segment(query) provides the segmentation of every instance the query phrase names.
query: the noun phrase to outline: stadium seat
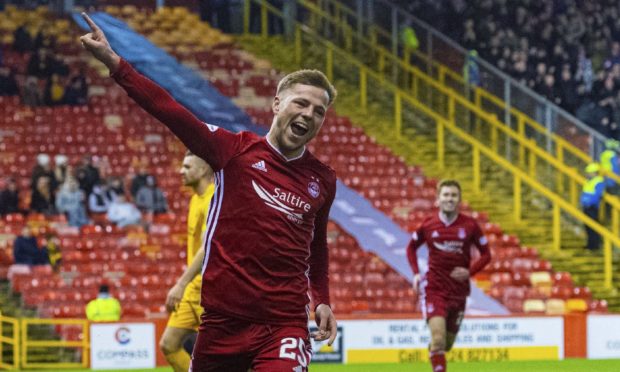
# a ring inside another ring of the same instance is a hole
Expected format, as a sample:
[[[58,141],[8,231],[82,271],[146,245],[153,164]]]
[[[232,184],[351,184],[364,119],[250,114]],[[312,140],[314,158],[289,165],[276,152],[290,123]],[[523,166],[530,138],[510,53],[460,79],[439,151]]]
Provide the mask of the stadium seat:
[[[564,286],[560,286],[554,285],[552,288],[550,296],[552,298],[566,300],[572,297],[573,293],[573,289],[572,287]]]
[[[565,313],[565,301],[561,299],[553,298],[546,301],[546,314],[551,315],[561,315]]]
[[[587,301],[591,300],[592,296],[590,289],[587,287],[576,287],[573,289],[573,293],[571,297],[574,298],[582,299]]]
[[[605,300],[593,300],[588,303],[588,311],[591,313],[608,313],[608,308],[607,301]]]
[[[547,271],[535,271],[537,272],[532,272],[529,279],[533,287],[546,288],[551,288],[552,282],[551,276],[549,272]]]
[[[540,299],[528,299],[523,302],[523,312],[526,313],[545,313],[546,309],[546,306],[544,301]]]
[[[579,298],[573,298],[566,300],[566,308],[567,312],[575,313],[579,313],[588,311],[588,304],[585,299]]]

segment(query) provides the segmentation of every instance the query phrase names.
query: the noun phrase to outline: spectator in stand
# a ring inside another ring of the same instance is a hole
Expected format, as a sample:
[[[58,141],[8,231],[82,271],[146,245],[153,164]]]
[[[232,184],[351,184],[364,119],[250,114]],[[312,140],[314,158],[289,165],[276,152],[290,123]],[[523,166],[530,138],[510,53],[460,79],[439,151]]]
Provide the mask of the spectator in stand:
[[[19,95],[19,90],[16,79],[15,74],[9,67],[0,66],[0,96],[14,96]]]
[[[13,34],[14,39],[13,46],[13,50],[14,50],[20,53],[30,52],[33,48],[33,41],[31,36],[27,29],[27,24],[22,24],[16,28]]]
[[[520,81],[524,78],[523,73],[527,71],[527,85],[570,112],[586,114],[595,129],[602,130],[606,136],[614,136],[617,130],[615,121],[609,119],[610,106],[599,110],[588,106],[593,101],[600,102],[600,94],[594,84],[594,77],[599,71],[610,70],[620,63],[620,3],[616,1],[591,2],[587,1],[553,1],[541,2],[526,0],[495,1],[487,0],[472,2],[451,1],[439,2],[427,0],[399,0],[401,5],[458,41],[468,49],[476,49],[485,58]],[[518,54],[519,65],[506,58],[506,51],[513,58]],[[549,85],[548,73],[554,75],[553,87]],[[540,71],[540,66],[545,66],[544,71]]]
[[[93,187],[88,200],[88,208],[90,212],[95,213],[105,213],[109,210],[112,200],[108,198],[106,187],[101,181],[98,181]]]
[[[54,171],[51,166],[50,155],[43,153],[38,154],[36,159],[37,163],[33,169],[31,177],[31,187],[34,192],[35,187],[36,189],[38,179],[44,176],[49,178],[52,183],[52,192],[55,190],[57,185],[55,176]]]
[[[125,227],[131,225],[136,225],[140,223],[142,216],[139,209],[134,205],[128,201],[126,199],[124,195],[119,195],[116,200],[111,203],[109,209],[107,213],[107,217],[108,221],[114,223],[119,227]]]
[[[88,88],[85,77],[82,75],[77,75],[79,76],[74,76],[66,87],[64,92],[63,103],[69,105],[84,105],[88,103]]]
[[[108,199],[113,201],[117,199],[119,195],[125,195],[125,192],[122,179],[119,177],[110,177],[108,178],[107,189],[107,193]]]
[[[19,213],[23,212],[19,209],[19,193],[16,182],[14,178],[7,178],[5,187],[0,193],[0,216],[13,213]]]
[[[159,213],[164,213],[168,210],[167,201],[161,189],[158,187],[154,176],[148,176],[146,179],[146,184],[139,189],[136,198],[136,204],[142,212],[146,212],[158,214]]]
[[[68,165],[68,156],[61,154],[57,154],[54,158],[54,164],[55,166],[53,171],[56,184],[60,185],[64,183],[67,177],[67,175],[71,173],[71,171]]]
[[[472,86],[481,86],[481,81],[480,70],[477,62],[478,54],[476,50],[472,50],[468,52],[465,60],[463,70],[463,77],[466,83]]]
[[[51,181],[50,177],[46,176],[40,176],[37,181],[36,187],[32,194],[30,206],[30,210],[34,212],[41,213],[48,215],[53,215],[58,213],[55,207],[55,199],[54,194],[51,187]]]
[[[25,82],[21,98],[23,104],[27,106],[35,107],[43,105],[43,98],[42,94],[37,77],[35,76],[28,76]]]
[[[133,178],[131,182],[130,191],[132,197],[135,201],[138,191],[147,184],[147,179],[150,175],[146,166],[143,162],[139,167],[138,172]]]
[[[26,224],[22,229],[21,235],[17,236],[13,244],[13,250],[14,264],[31,266],[36,265],[41,265],[49,263],[46,253],[39,249],[36,237],[32,233],[31,228]]]
[[[93,186],[101,180],[99,169],[94,165],[93,158],[89,155],[85,155],[82,159],[82,165],[76,169],[76,177],[80,185],[80,188],[85,191],[88,196],[92,193]]]
[[[27,70],[27,74],[42,79],[47,79],[51,77],[54,71],[54,66],[55,62],[53,57],[51,53],[45,48],[40,48],[32,55],[28,64]]]
[[[201,20],[209,23],[211,27],[217,28],[226,33],[230,33],[232,29],[230,19],[230,8],[229,1],[221,0],[204,0],[199,2],[199,9]]]
[[[43,253],[47,255],[47,259],[53,270],[56,272],[59,270],[60,265],[62,262],[62,254],[60,250],[60,243],[59,238],[52,234],[47,234],[45,241],[45,244],[42,249]]]
[[[77,181],[71,177],[66,179],[65,183],[62,184],[58,193],[56,196],[56,207],[59,212],[66,215],[70,226],[80,227],[90,222],[87,216],[85,204],[85,195],[83,190],[79,189]]]
[[[566,109],[569,113],[574,114],[580,99],[579,93],[580,89],[578,87],[577,82],[573,78],[571,72],[570,64],[565,64],[562,68],[560,79],[558,83],[558,89],[559,93],[558,97],[560,106]],[[583,92],[583,89],[580,90]]]
[[[46,86],[44,92],[44,96],[45,104],[49,106],[54,106],[63,104],[63,98],[65,94],[65,89],[60,79],[59,75],[53,73],[47,81]]]

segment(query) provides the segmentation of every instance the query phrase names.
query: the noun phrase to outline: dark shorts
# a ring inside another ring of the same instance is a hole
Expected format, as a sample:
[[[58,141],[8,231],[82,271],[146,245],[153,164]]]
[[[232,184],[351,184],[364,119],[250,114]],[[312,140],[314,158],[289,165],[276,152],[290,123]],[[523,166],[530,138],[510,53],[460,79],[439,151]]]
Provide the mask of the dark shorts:
[[[250,367],[256,372],[307,372],[312,354],[308,329],[300,327],[278,326],[254,323],[230,317],[210,311],[205,313],[201,317],[201,323],[192,357],[190,371],[197,372],[247,372]]]
[[[455,334],[458,333],[464,314],[466,303],[466,298],[447,298],[443,296],[431,293],[427,293],[422,296],[421,301],[422,310],[425,318],[427,321],[433,317],[439,316],[446,319],[446,328],[447,332]]]

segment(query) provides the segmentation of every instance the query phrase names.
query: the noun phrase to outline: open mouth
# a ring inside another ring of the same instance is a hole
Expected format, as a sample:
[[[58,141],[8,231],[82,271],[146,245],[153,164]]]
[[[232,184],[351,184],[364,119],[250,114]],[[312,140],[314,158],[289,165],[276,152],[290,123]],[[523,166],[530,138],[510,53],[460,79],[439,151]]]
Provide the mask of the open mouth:
[[[294,134],[298,136],[302,136],[306,134],[309,130],[306,124],[305,123],[296,121],[291,124],[291,129]]]

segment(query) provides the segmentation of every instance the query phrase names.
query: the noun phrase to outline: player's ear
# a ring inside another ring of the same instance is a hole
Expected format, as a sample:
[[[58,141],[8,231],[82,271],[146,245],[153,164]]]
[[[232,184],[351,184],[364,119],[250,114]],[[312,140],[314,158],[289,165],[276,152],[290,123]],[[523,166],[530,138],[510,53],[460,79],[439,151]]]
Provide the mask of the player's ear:
[[[272,110],[275,115],[277,115],[279,112],[280,101],[280,97],[279,96],[275,96],[272,105]]]

